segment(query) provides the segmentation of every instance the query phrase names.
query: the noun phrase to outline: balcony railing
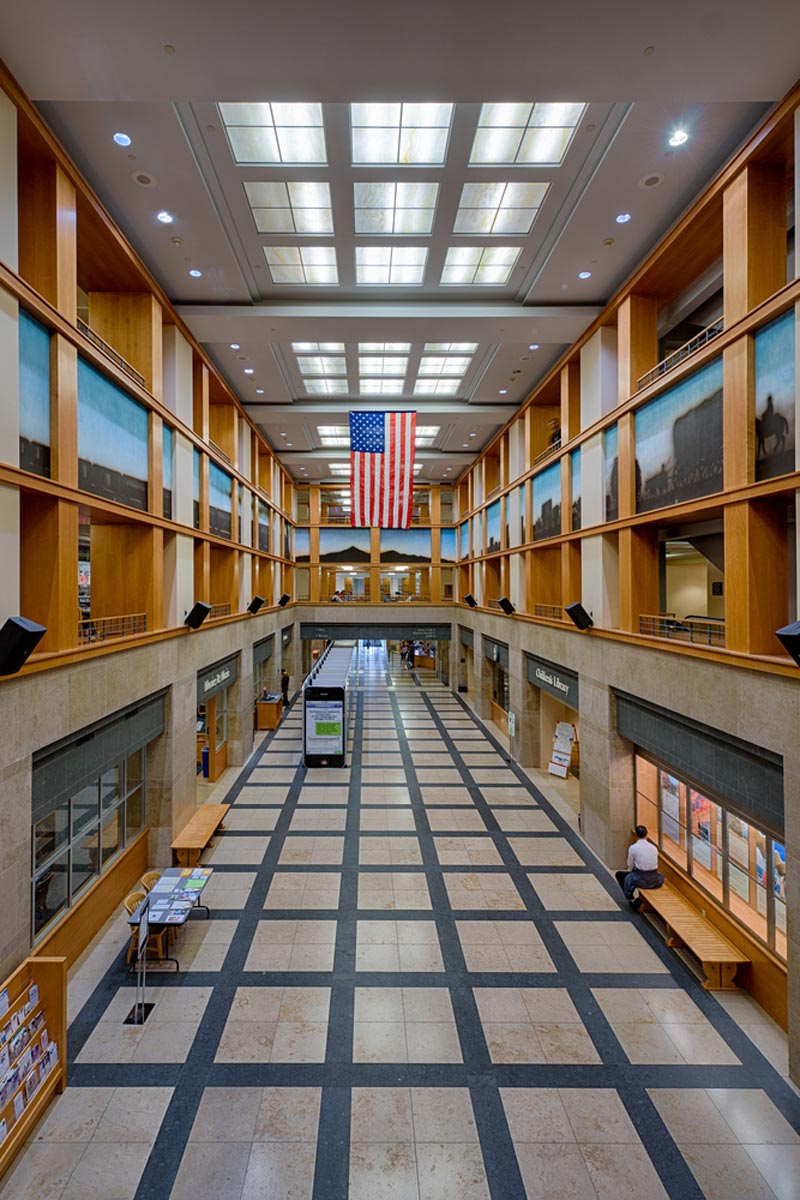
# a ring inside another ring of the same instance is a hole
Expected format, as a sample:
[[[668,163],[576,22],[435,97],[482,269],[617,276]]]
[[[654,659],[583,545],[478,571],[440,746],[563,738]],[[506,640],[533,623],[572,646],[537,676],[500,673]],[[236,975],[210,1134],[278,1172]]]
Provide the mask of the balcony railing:
[[[321,593],[320,600],[321,603],[335,603],[339,602],[348,603],[364,603],[369,602],[370,596],[368,588],[364,593],[360,594],[348,593],[340,593],[335,599],[333,593]]]
[[[547,448],[536,456],[533,461],[533,466],[537,465],[555,453],[561,446],[561,436],[559,431],[557,439],[552,442]]]
[[[637,380],[637,391],[656,381],[677,365],[686,359],[699,349],[707,344],[722,332],[724,328],[724,318],[719,318],[660,362],[651,370]]]
[[[639,632],[645,636],[663,638],[701,645],[724,647],[726,643],[725,621],[721,618],[687,616],[681,620],[660,613],[657,615],[639,615]]]
[[[230,616],[232,610],[230,604],[215,604],[217,605],[212,605],[209,614],[209,620]]]
[[[126,374],[137,383],[140,387],[145,388],[146,384],[145,378],[115,350],[87,325],[81,318],[77,318],[77,326],[80,332],[98,349]]]
[[[110,639],[127,637],[136,634],[146,632],[147,624],[146,614],[141,613],[97,618],[87,617],[80,620],[78,624],[78,645],[85,645]]]
[[[534,604],[533,616],[551,620],[564,620],[564,612],[561,606],[546,604]]]
[[[220,447],[209,438],[209,447],[220,457],[229,464],[232,465],[230,456]]]

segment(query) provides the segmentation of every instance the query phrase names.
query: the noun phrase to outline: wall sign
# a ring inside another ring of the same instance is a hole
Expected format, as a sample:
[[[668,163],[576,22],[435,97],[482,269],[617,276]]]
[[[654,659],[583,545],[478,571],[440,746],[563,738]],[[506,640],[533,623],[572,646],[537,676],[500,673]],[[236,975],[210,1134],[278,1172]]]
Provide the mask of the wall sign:
[[[197,676],[197,703],[202,704],[223,690],[235,683],[238,677],[238,654],[203,669]]]
[[[483,639],[484,657],[490,660],[498,663],[507,670],[509,666],[509,650],[507,644],[497,641],[484,635]]]
[[[348,622],[323,624],[311,623],[300,623],[300,635],[302,640],[345,640],[366,638],[372,640],[400,640],[429,641],[450,640],[453,627],[449,624],[414,624],[406,622],[401,623],[375,622],[358,623]]]
[[[527,654],[526,655],[527,680],[533,685],[541,688],[575,710],[579,708],[579,684],[577,674],[557,665]]]

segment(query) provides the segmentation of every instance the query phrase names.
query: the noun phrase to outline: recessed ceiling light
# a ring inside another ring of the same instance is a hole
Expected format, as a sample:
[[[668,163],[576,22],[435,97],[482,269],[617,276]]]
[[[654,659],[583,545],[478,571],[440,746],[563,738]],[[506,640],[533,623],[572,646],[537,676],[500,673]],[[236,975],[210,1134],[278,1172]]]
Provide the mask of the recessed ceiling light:
[[[281,432],[280,436],[285,438],[288,435],[284,432]]]
[[[583,280],[587,279],[591,277],[591,271],[581,271],[578,275],[579,278]]]
[[[123,132],[118,132],[113,135],[113,139],[117,145],[124,147],[131,145],[132,140],[130,136]]]
[[[503,395],[507,394],[507,389],[503,388],[504,389],[500,389],[498,394]]]
[[[244,368],[244,373],[248,375],[252,375],[254,373],[254,369],[252,368]]]
[[[240,344],[236,343],[231,343],[229,347],[233,350],[239,350],[240,348]]]
[[[189,275],[194,278],[198,278],[202,276],[202,272],[198,269],[194,268],[189,270]]]
[[[676,129],[669,138],[669,145],[675,147],[681,146],[688,141],[689,135],[687,131],[683,129]]]
[[[173,223],[174,219],[173,215],[165,210],[163,210],[157,213],[157,220],[164,224],[169,224]]]
[[[534,343],[529,345],[529,350],[534,351],[539,349],[539,344]]]
[[[617,215],[615,219],[617,224],[623,224],[628,222],[631,218],[631,214],[627,212],[622,212]]]
[[[256,394],[264,394],[264,389],[262,388],[257,388],[256,390]]]
[[[469,448],[468,445],[468,443],[463,443],[463,447],[465,448]]]
[[[286,443],[287,447],[291,447],[292,445],[292,443],[290,442],[288,442]]]
[[[474,433],[470,433],[469,436],[471,438],[475,438],[476,436],[476,434]]]

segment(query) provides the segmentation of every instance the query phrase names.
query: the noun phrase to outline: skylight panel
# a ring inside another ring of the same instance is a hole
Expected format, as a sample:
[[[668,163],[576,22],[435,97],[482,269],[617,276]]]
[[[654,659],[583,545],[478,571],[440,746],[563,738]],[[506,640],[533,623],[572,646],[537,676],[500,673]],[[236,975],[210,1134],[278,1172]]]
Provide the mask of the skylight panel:
[[[454,225],[454,233],[491,235],[510,234],[528,234],[549,187],[548,183],[467,183],[463,186],[461,198]]]
[[[334,233],[329,183],[325,182],[260,182],[244,182],[244,186],[258,233],[282,232],[304,234],[330,234]]]
[[[429,342],[424,344],[424,354],[453,354],[472,355],[478,350],[478,343],[459,343]]]
[[[310,395],[347,395],[349,392],[348,379],[324,378],[306,378],[303,380],[306,393]]]
[[[461,389],[462,380],[447,378],[420,378],[415,382],[414,395],[456,395]]]
[[[314,354],[345,354],[345,344],[341,342],[294,342],[290,344],[295,354],[303,354],[307,353]]]
[[[401,286],[419,285],[423,283],[428,251],[426,247],[387,246],[356,246],[356,281],[358,285],[378,285]]]
[[[337,426],[318,426],[318,433],[322,436],[349,436],[349,428],[344,425],[339,425]]]
[[[336,475],[350,475],[350,465],[349,461],[328,462],[328,469],[331,474]]]
[[[346,375],[346,361],[344,357],[314,355],[316,356],[299,356],[297,361],[299,369],[302,375],[316,375],[329,376]]]
[[[404,391],[404,378],[387,378],[378,377],[374,378],[360,378],[360,395],[373,395],[377,396],[390,395],[402,395]]]
[[[338,273],[335,247],[330,246],[326,247],[313,246],[293,247],[265,246],[263,249],[273,282],[277,284],[290,284],[320,286],[333,286],[338,284]]]
[[[506,284],[521,252],[521,247],[452,247],[448,249],[440,283],[445,286],[467,285],[500,286]]]
[[[350,443],[349,432],[345,431],[342,435],[334,435],[320,434],[320,443],[323,448],[349,448]]]
[[[505,164],[555,166],[561,165],[575,130],[587,106],[581,102],[555,103],[529,103],[484,103],[482,107],[470,157],[470,165]]]
[[[385,182],[365,183],[355,182],[354,186],[355,234],[395,235],[431,235],[439,189],[439,184],[435,182]]]
[[[432,448],[435,444],[435,439],[439,433],[440,427],[436,426],[423,426],[417,425],[415,433],[415,443],[418,448]]]
[[[394,354],[407,355],[410,353],[411,343],[371,343],[359,342],[358,349],[360,354]]]
[[[445,160],[453,107],[450,103],[355,103],[351,105],[351,140],[353,165],[391,164],[408,165],[442,165]]]
[[[419,369],[419,376],[463,376],[471,364],[471,358],[466,356],[435,356],[431,355],[421,357]]]
[[[239,164],[262,165],[266,164],[327,165],[327,159],[321,103],[231,103],[221,102],[219,108],[235,161]]]
[[[407,357],[395,356],[364,356],[359,358],[359,374],[365,376],[396,376],[405,375],[408,362]]]

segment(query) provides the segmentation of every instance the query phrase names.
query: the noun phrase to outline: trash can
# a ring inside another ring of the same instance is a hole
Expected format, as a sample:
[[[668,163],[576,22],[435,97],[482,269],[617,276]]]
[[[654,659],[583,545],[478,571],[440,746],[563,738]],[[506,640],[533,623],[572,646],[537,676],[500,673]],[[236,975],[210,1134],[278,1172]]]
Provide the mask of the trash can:
[[[202,774],[204,779],[209,779],[209,747],[207,745],[203,747],[201,754]]]

